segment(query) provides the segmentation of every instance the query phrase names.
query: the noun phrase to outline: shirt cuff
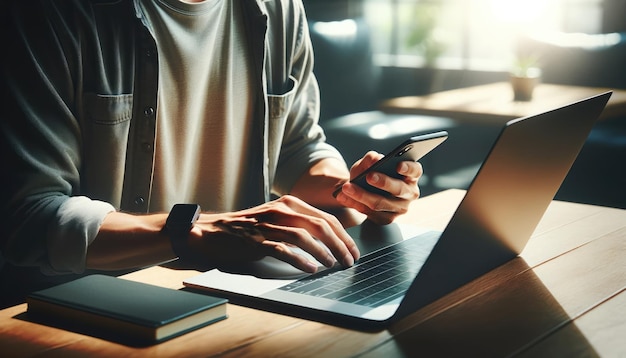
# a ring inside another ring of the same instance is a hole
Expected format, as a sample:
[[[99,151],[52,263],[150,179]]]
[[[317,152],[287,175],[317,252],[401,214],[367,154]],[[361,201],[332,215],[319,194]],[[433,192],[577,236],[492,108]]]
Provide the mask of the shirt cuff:
[[[106,215],[116,210],[111,204],[102,201],[92,200],[83,196],[69,198],[59,207],[55,222],[48,231],[47,239],[48,251],[48,265],[42,266],[42,271],[47,274],[78,273],[84,272],[86,259],[87,248],[94,240]]]

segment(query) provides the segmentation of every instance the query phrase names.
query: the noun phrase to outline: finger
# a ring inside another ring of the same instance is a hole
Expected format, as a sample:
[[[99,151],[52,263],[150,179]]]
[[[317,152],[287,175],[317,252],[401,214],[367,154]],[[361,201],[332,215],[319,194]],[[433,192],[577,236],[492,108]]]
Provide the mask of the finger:
[[[286,262],[299,269],[306,272],[311,273],[316,273],[318,266],[316,263],[312,262],[305,257],[292,251],[288,246],[283,243],[268,240],[263,243],[264,250],[267,254],[267,256],[271,256],[279,260]]]
[[[367,206],[362,203],[352,199],[346,195],[342,195],[344,196],[338,197],[339,202],[343,205],[354,209],[366,215],[369,220],[379,225],[386,225],[392,223],[395,219],[395,218],[401,214],[391,211],[377,211],[373,210]]]
[[[384,156],[383,155],[374,151],[369,151],[363,157],[353,164],[350,170],[350,175],[351,179],[352,179],[370,167],[380,159]]]
[[[369,184],[386,192],[392,197],[400,199],[412,201],[419,197],[418,179],[410,177],[408,177],[401,179],[392,178],[381,173],[374,172],[367,175],[366,179]]]
[[[260,223],[256,225],[258,231],[262,232],[267,241],[277,242],[285,242],[298,247],[307,252],[326,267],[332,267],[336,261],[327,248],[322,245],[316,240],[305,230],[301,228],[277,225],[270,223]],[[266,241],[262,244],[267,245]],[[286,255],[284,252],[282,255]]]
[[[369,207],[361,202],[355,200],[346,195],[338,195],[338,201],[343,205],[354,209],[366,215],[370,221],[380,225],[386,225],[391,223],[400,214],[389,210],[379,210],[381,211],[374,210]]]
[[[314,207],[297,198],[288,195],[280,198],[282,202],[293,210],[292,218],[299,221],[296,225],[288,225],[304,228],[316,238],[323,242],[331,251],[336,258],[345,266],[350,266],[361,256],[358,248],[352,237],[346,232],[343,226],[335,216]]]
[[[407,161],[403,161],[398,164],[397,168],[397,172],[403,176],[408,178],[412,178],[418,180],[423,174],[423,168],[420,162]]]
[[[353,262],[359,258],[360,254],[355,242],[347,233],[337,218],[330,214],[316,208],[295,197],[289,195],[285,195],[273,201],[252,209],[241,211],[244,216],[253,217],[257,219],[259,223],[271,223],[282,227],[301,228],[307,231],[312,236],[323,242],[330,250],[335,257],[345,266],[351,266]]]
[[[399,200],[392,197],[384,196],[376,194],[364,189],[357,185],[351,184],[346,184],[343,191],[344,196],[338,197],[338,199],[342,204],[356,209],[364,213],[380,211],[381,212],[397,212],[399,205]]]

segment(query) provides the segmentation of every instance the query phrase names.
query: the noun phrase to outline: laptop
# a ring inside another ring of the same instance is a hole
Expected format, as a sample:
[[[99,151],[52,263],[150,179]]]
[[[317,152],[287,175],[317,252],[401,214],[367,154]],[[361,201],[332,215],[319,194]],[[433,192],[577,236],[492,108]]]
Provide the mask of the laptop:
[[[510,121],[504,126],[454,214],[443,232],[416,229],[413,234],[406,229],[390,230],[394,227],[364,228],[367,222],[348,230],[358,243],[363,233],[378,231],[382,234],[398,236],[394,243],[362,256],[351,268],[329,268],[311,275],[292,269],[293,276],[280,274],[287,264],[268,258],[254,264],[249,272],[231,272],[214,269],[183,281],[186,287],[225,297],[235,303],[361,330],[375,330],[383,328],[514,258],[521,253],[576,158],[596,120],[602,112],[612,93],[610,91],[547,112]]]

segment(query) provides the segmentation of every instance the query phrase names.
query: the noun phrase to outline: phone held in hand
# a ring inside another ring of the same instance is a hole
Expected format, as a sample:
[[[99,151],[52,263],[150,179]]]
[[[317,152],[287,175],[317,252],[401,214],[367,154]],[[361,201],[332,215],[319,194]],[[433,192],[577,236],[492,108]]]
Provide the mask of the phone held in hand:
[[[417,161],[419,160],[447,139],[448,133],[445,131],[431,133],[412,137],[406,140],[387,154],[382,158],[350,181],[360,186],[371,192],[383,195],[388,195],[388,193],[382,190],[369,185],[366,181],[367,174],[371,172],[379,172],[391,177],[399,179],[404,177],[397,172],[398,164],[403,161]],[[335,197],[341,190],[341,186],[333,194]]]

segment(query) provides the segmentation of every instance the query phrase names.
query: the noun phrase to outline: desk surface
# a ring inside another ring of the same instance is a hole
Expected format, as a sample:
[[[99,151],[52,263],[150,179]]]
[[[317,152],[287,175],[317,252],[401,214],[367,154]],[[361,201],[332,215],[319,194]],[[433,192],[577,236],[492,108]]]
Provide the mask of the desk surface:
[[[532,100],[527,102],[514,101],[511,86],[508,82],[499,82],[490,84],[463,88],[435,93],[423,96],[410,96],[394,98],[385,101],[380,105],[383,111],[394,113],[433,115],[453,118],[458,120],[485,123],[501,123],[509,120],[536,114],[611,90],[614,92],[601,118],[626,117],[626,91],[606,88],[599,88],[546,84],[539,84],[536,89]]]
[[[343,356],[387,357],[435,353],[439,356],[582,356],[598,356],[614,357],[626,355],[626,254],[626,210],[560,202],[553,202],[521,256],[435,302],[385,330],[372,333],[354,331],[320,323],[229,304],[228,319],[155,346],[136,348],[31,322],[26,314],[26,304],[18,305],[0,311],[0,353],[7,356],[224,356]],[[450,190],[417,200],[408,214],[398,221],[442,230],[465,192],[458,190]],[[181,288],[182,279],[198,273],[193,271],[153,267],[129,274],[125,278],[172,288]]]

